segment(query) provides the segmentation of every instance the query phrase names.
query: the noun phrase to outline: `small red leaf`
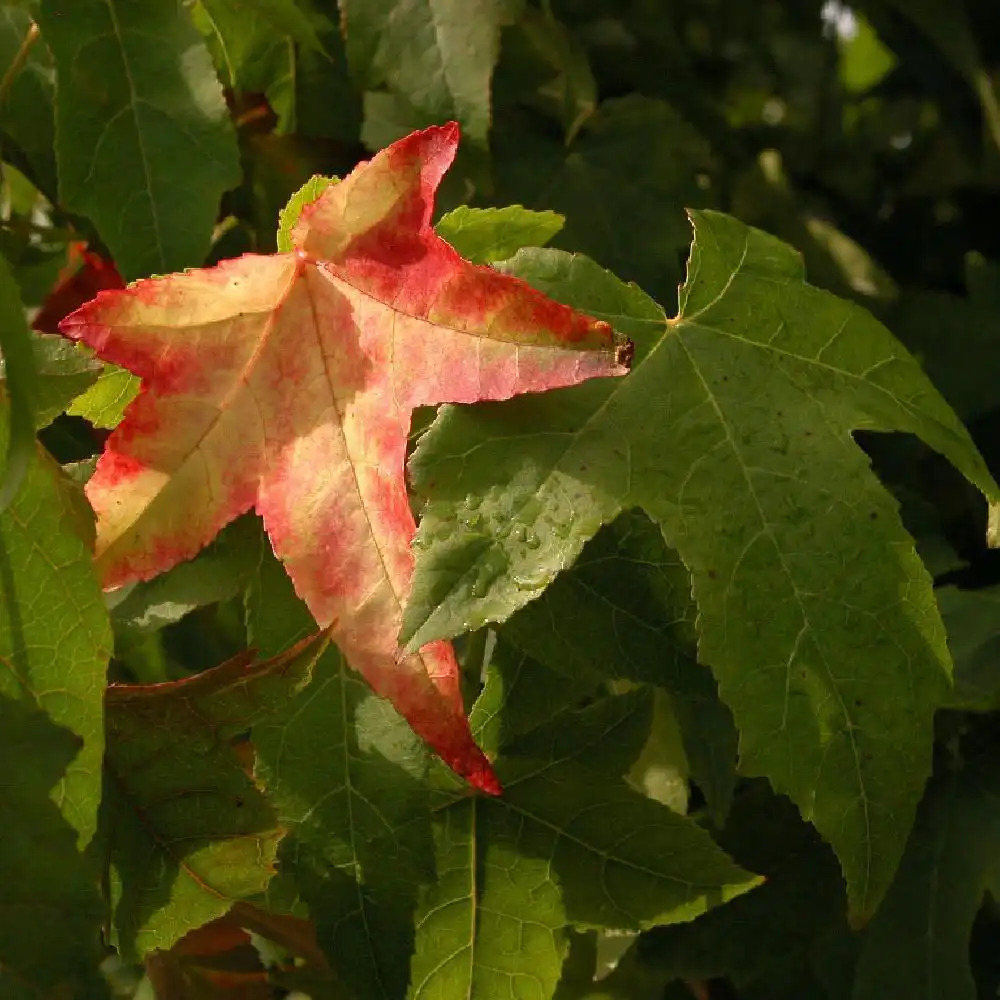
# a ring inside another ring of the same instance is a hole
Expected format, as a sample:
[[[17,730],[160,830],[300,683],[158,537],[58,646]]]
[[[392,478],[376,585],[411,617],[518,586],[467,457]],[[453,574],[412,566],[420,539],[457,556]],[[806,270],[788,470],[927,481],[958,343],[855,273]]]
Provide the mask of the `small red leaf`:
[[[387,697],[451,767],[482,790],[500,792],[491,768],[471,737],[463,711],[456,660],[449,642],[433,642],[412,655],[401,655],[396,639],[415,564],[410,545],[415,529],[405,490],[404,462],[411,412],[417,405],[497,399],[626,372],[627,347],[606,324],[555,303],[520,280],[464,260],[430,228],[434,193],[458,146],[456,125],[416,132],[384,150],[306,207],[293,231],[294,252],[269,256],[248,255],[210,268],[138,282],[124,291],[104,292],[60,324],[65,335],[88,343],[98,355],[143,377],[143,390],[111,437],[86,490],[98,516],[97,561],[106,588],[154,576],[197,553],[227,522],[253,507],[260,513],[274,549],[311,612],[377,692]]]

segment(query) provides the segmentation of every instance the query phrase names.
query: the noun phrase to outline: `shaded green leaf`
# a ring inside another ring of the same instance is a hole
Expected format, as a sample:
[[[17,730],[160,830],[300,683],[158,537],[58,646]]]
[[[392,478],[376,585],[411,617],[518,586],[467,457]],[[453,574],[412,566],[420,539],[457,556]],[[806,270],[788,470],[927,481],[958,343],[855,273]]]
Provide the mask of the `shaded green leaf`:
[[[696,662],[695,604],[691,595],[689,574],[677,555],[665,547],[659,528],[639,511],[629,511],[601,531],[589,542],[572,568],[555,579],[538,600],[530,603],[505,624],[501,634],[577,684],[580,676],[610,677],[657,684],[669,690],[683,733],[685,750],[693,780],[702,788],[717,825],[723,823],[735,782],[736,733],[729,710],[720,702],[711,672]]]
[[[517,74],[532,84],[537,71],[528,61],[536,61],[546,68],[542,72],[545,78],[535,89],[535,103],[547,110],[551,109],[562,124],[567,142],[572,141],[580,127],[597,107],[597,84],[588,61],[585,49],[567,28],[553,16],[551,9],[536,10],[528,6],[519,21],[514,38],[508,39],[508,49],[503,55],[508,58],[509,49],[514,47]],[[518,59],[517,42],[523,41],[524,47],[531,51],[529,57]]]
[[[598,932],[592,931],[577,932],[571,930],[568,934],[568,949],[560,974],[560,978],[552,1000],[575,1000],[589,992],[596,972],[598,959],[597,946]]]
[[[247,65],[253,61],[254,53],[265,37],[291,40],[309,48],[322,52],[323,47],[312,20],[294,0],[239,0],[227,2],[223,0],[198,0],[195,10],[195,17],[206,19],[222,50],[225,64],[229,72],[229,85],[239,89],[254,89],[252,84],[243,77]]]
[[[853,1000],[876,1000],[891,995],[944,1000],[974,1000],[978,995],[969,962],[969,944],[974,919],[997,866],[997,845],[1000,834],[1000,787],[995,776],[995,758],[933,779],[922,803],[896,878],[875,918],[866,930],[856,972]]]
[[[508,616],[535,596],[578,555],[583,542],[624,507],[639,505],[655,519],[690,571],[699,612],[699,660],[712,668],[741,733],[741,766],[746,774],[767,776],[832,843],[844,868],[855,918],[871,915],[892,878],[930,766],[933,710],[945,699],[951,665],[929,578],[899,520],[897,504],[872,474],[866,457],[850,438],[851,429],[909,430],[947,458],[992,498],[998,490],[967,433],[903,347],[864,310],[805,284],[799,259],[787,245],[718,213],[693,213],[696,235],[677,319],[666,321],[650,301],[579,260],[564,263],[562,298],[613,323],[637,341],[637,362],[626,379],[500,405],[445,409],[421,441],[410,467],[417,488],[433,497],[420,526],[418,563],[403,635],[412,646]],[[551,290],[555,258],[549,250],[541,284]],[[518,261],[546,260],[544,251],[524,251]],[[478,504],[474,530],[462,505]]]
[[[315,86],[324,89],[323,100],[329,104],[352,100],[346,88],[346,66],[335,25],[326,17],[303,8],[294,0],[198,0],[192,10],[195,24],[204,35],[222,78],[235,92],[263,92],[277,116],[277,131],[288,133],[302,131],[301,124],[314,123],[312,109],[304,117],[300,113],[302,103],[313,105],[317,102],[308,91]],[[333,107],[325,117],[345,120],[351,117],[343,108]],[[341,56],[336,64],[327,50],[328,45]],[[314,127],[303,134],[317,134]]]
[[[238,183],[240,175],[235,136],[207,50],[186,13],[174,0],[150,0],[140,5],[119,0],[77,0],[68,7],[59,0],[42,0],[39,21],[58,68],[56,111],[56,151],[61,201],[66,208],[91,217],[125,280],[201,264],[208,250],[222,192]]]
[[[495,762],[506,792],[501,799],[460,799],[437,813],[435,824],[439,880],[425,891],[418,917],[411,998],[553,996],[568,949],[567,926],[629,928],[686,920],[748,890],[758,881],[733,864],[699,827],[629,788],[619,776],[640,751],[650,728],[650,700],[642,692],[600,701],[587,710],[564,713],[512,745]],[[485,723],[495,710],[486,685],[488,710],[472,712],[474,730]]]
[[[78,988],[94,981],[103,909],[97,889],[97,868],[80,853],[94,833],[101,790],[101,759],[104,750],[102,696],[111,640],[106,614],[85,541],[77,534],[80,518],[58,467],[37,447],[31,457],[20,492],[0,517],[0,756],[5,770],[0,797],[0,825],[5,830],[0,858],[0,961],[19,981],[47,989],[63,982]],[[0,438],[6,435],[10,411],[0,398]]]
[[[81,853],[77,845],[77,832],[67,821],[59,802],[61,783],[81,747],[80,738],[62,726],[58,726],[28,698],[5,693],[14,687],[0,678],[0,759],[4,766],[3,788],[0,797],[0,822],[4,831],[0,863],[0,991],[5,998],[82,994],[75,991],[92,988],[99,997],[96,968],[101,956],[100,931],[105,909],[98,891],[98,867]]]
[[[288,92],[288,80],[294,76],[295,51],[293,40],[283,28],[272,21],[267,12],[268,0],[232,3],[227,0],[198,0],[192,10],[194,22],[204,36],[222,80],[235,92],[258,92],[266,94],[281,126],[291,125],[294,114],[294,96]]]
[[[0,228],[0,251],[7,257],[21,292],[22,301],[27,308],[33,309],[42,305],[57,282],[67,259],[66,247],[54,240],[53,246],[39,245],[33,242],[29,234]],[[5,165],[3,169],[4,179],[8,179],[15,168]],[[35,209],[42,207],[42,202],[35,202]],[[32,185],[32,190],[40,198],[36,189]]]
[[[137,583],[111,592],[106,598],[114,628],[121,636],[134,639],[176,622],[195,609],[231,599],[241,593],[256,565],[254,548],[246,544],[246,530],[241,521],[225,528],[216,540],[194,558],[151,580]]]
[[[740,792],[719,841],[743,865],[762,873],[767,881],[759,888],[686,924],[657,928],[644,933],[609,978],[609,982],[641,980],[656,983],[661,988],[670,981],[683,978],[702,980],[727,975],[738,987],[757,981],[790,959],[802,959],[822,932],[843,926],[844,900],[843,884],[835,857],[810,826],[802,822],[791,805],[760,782]]]
[[[307,638],[278,657],[254,664],[250,653],[185,680],[152,685],[110,686],[106,702],[108,734],[102,825],[112,914],[111,923],[114,941],[125,957],[140,956],[154,949],[168,949],[188,931],[226,913],[234,902],[263,893],[273,873],[276,850],[285,830],[249,772],[245,734],[269,713],[279,709],[306,681],[326,639]]]
[[[576,676],[572,684],[567,683],[565,677],[534,660],[501,638],[493,649],[488,668],[486,683],[475,704],[476,739],[487,755],[493,757],[514,740],[541,726],[548,720],[587,699],[599,686],[600,676]]]
[[[911,20],[970,86],[979,101],[987,129],[996,147],[1000,150],[1000,104],[995,86],[980,51],[974,31],[968,17],[964,2],[943,4],[941,0],[881,0],[887,5],[898,11],[900,15]]]
[[[299,50],[294,80],[295,106],[295,133],[301,136],[327,138],[353,144],[358,141],[362,119],[362,97],[353,86],[349,73],[343,37],[337,25],[330,23],[323,17],[319,38],[324,50],[307,49]],[[333,15],[332,8],[321,0],[311,0],[311,7]]]

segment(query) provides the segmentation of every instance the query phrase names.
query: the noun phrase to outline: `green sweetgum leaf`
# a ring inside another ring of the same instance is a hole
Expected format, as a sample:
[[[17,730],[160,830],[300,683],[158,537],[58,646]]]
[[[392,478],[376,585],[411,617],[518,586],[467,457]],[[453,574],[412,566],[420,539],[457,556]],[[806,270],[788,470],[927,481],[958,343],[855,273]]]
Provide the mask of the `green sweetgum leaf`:
[[[480,209],[460,206],[442,217],[435,227],[437,233],[464,257],[476,263],[490,263],[508,258],[522,248],[528,246],[545,246],[559,231],[566,221],[558,213],[547,211],[534,211],[518,206]]]
[[[384,87],[407,103],[426,123],[452,118],[461,124],[464,136],[473,143],[485,146],[490,124],[490,81],[498,55],[501,28],[515,20],[521,0],[415,0],[401,5],[393,0],[340,0],[348,63],[365,91]]]
[[[56,146],[61,202],[65,208],[91,217],[126,281],[152,273],[163,274],[201,263],[209,248],[222,192],[239,183],[240,171],[235,136],[209,54],[186,12],[173,0],[148,0],[140,5],[122,0],[75,0],[69,6],[59,0],[43,0],[37,17],[58,69],[56,109]]]
[[[556,578],[537,600],[531,602],[504,625],[502,635],[576,684],[580,677],[615,678],[658,684],[669,690],[682,728],[684,747],[694,780],[703,791],[718,826],[724,820],[735,782],[736,734],[729,709],[720,702],[711,672],[696,662],[695,604],[691,594],[689,573],[677,554],[665,546],[660,529],[639,511],[628,511],[602,530],[589,542],[572,568]]]
[[[3,793],[0,797],[0,821],[4,831],[0,867],[3,890],[0,900],[0,968],[13,974],[10,985],[0,971],[0,993],[5,997],[55,996],[48,990],[66,991],[95,986],[96,968],[101,956],[100,929],[105,910],[100,896],[97,866],[78,849],[76,830],[71,826],[60,803],[62,783],[82,744],[78,736],[54,722],[28,698],[11,697],[5,690],[0,695],[0,758],[4,763]]]
[[[191,9],[193,22],[204,37],[221,80],[236,93],[263,93],[276,116],[278,129],[283,131],[293,126],[294,114],[294,90],[292,83],[295,73],[296,48],[283,24],[276,23],[268,16],[267,3],[234,4],[224,0],[199,0]]]
[[[511,616],[574,560],[587,538],[626,507],[643,507],[690,570],[699,614],[699,660],[711,668],[741,733],[741,766],[746,774],[767,776],[831,842],[842,864],[855,919],[870,917],[891,881],[930,766],[933,710],[945,700],[951,666],[930,580],[899,520],[897,506],[850,437],[852,429],[907,431],[918,435],[993,498],[998,490],[964,428],[906,350],[863,309],[805,284],[798,256],[782,242],[718,213],[692,213],[695,239],[677,318],[668,321],[656,303],[585,261],[546,251],[525,251],[516,258],[520,274],[618,327],[637,343],[636,363],[627,379],[503,406],[445,410],[421,441],[410,467],[416,487],[431,497],[417,537],[418,562],[402,637],[409,647]]]
[[[40,449],[35,450],[16,498],[0,516],[0,734],[0,758],[5,772],[0,785],[0,826],[3,830],[0,868],[0,964],[14,972],[18,980],[46,991],[66,982],[78,988],[92,980],[100,952],[99,931],[102,911],[96,867],[80,853],[94,833],[101,790],[101,759],[104,748],[102,698],[111,640],[106,614],[85,541],[76,533],[80,513],[56,464]],[[6,401],[0,397],[0,440],[6,436],[10,416]]]
[[[281,706],[304,684],[327,639],[322,636],[305,639],[274,659],[252,664],[250,653],[185,680],[152,685],[110,686],[106,702],[108,734],[102,819],[114,942],[126,957],[141,956],[154,949],[168,949],[187,932],[225,914],[234,902],[261,894],[273,875],[277,846],[285,831],[248,770],[246,731]]]
[[[700,827],[628,787],[621,776],[643,747],[649,731],[651,698],[643,691],[601,700],[585,710],[565,712],[508,746],[495,763],[506,791],[501,799],[460,798],[435,814],[438,881],[425,891],[418,915],[410,997],[415,1000],[461,996],[552,997],[568,951],[568,926],[632,929],[685,920],[745,892],[759,881],[732,863]],[[470,719],[478,737],[492,724],[498,701],[489,690],[499,675],[493,673]]]
[[[922,802],[896,878],[878,914],[866,930],[856,972],[852,1000],[875,1000],[891,994],[931,1000],[975,1000],[978,994],[969,963],[969,945],[974,920],[997,869],[997,845],[1000,834],[1000,787],[993,758],[933,779]]]
[[[719,841],[739,863],[763,874],[766,880],[757,890],[686,923],[653,929],[641,935],[608,979],[609,984],[646,980],[661,989],[670,981],[686,978],[697,980],[726,976],[741,990],[755,981],[769,979],[773,970],[788,960],[805,955],[823,933],[843,926],[844,890],[835,856],[811,827],[801,821],[792,805],[760,782],[745,787],[737,797]]]
[[[238,5],[227,0],[197,0],[190,10],[195,24],[205,38],[220,76],[235,91],[264,93],[277,118],[275,133],[307,138],[323,137],[355,142],[360,128],[361,98],[350,81],[342,37],[336,19],[336,6],[321,0],[252,0]]]
[[[282,871],[292,875],[317,927],[317,940],[341,978],[359,997],[398,998],[405,992],[414,933],[413,918],[419,884],[432,876],[433,862],[426,788],[421,781],[427,768],[426,751],[402,718],[349,668],[333,647],[318,662],[312,680],[265,723],[255,728],[256,772],[288,833],[281,852]],[[266,651],[278,650],[316,626],[257,526],[246,544],[258,553],[258,567],[246,596],[250,641]]]

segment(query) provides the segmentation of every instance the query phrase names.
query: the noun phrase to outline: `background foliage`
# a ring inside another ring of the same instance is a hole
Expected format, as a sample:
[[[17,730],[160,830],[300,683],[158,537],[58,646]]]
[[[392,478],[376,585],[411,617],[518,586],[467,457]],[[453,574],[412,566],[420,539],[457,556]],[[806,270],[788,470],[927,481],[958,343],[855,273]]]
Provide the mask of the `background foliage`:
[[[3,997],[248,997],[616,1000],[995,996],[1000,984],[1000,782],[1000,563],[986,543],[986,493],[1000,465],[996,364],[1000,357],[1000,25],[988,0],[783,0],[218,0],[8,0],[0,3],[0,341],[7,375],[0,418],[10,445],[0,500],[0,987]],[[507,788],[502,800],[471,797],[320,639],[253,517],[240,518],[198,557],[155,580],[102,596],[89,563],[92,517],[79,487],[138,384],[53,336],[59,318],[103,287],[279,246],[278,213],[312,174],[341,175],[395,137],[450,118],[461,122],[464,144],[441,193],[439,232],[469,258],[512,270],[555,297],[609,320],[638,343],[636,370],[618,386],[588,385],[534,399],[420,415],[409,469],[421,518],[418,571],[403,640],[457,635],[474,730]],[[892,336],[907,346],[951,408],[937,397]]]

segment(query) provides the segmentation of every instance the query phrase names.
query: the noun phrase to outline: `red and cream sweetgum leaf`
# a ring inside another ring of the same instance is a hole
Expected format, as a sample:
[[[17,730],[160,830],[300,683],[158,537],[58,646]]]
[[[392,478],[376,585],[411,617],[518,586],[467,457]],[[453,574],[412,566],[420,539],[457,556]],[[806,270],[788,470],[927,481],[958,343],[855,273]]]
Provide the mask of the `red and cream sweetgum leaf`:
[[[458,146],[457,127],[447,125],[412,134],[384,150],[307,206],[293,231],[294,252],[269,256],[247,255],[209,268],[138,282],[123,291],[104,292],[62,322],[62,333],[88,344],[103,358],[142,376],[143,389],[108,442],[86,491],[98,517],[96,559],[107,588],[156,575],[197,553],[227,522],[253,507],[261,514],[273,548],[311,612],[377,692],[387,697],[452,767],[482,789],[498,790],[488,763],[471,738],[463,712],[454,653],[448,642],[432,642],[410,656],[401,654],[396,640],[415,562],[410,546],[415,529],[404,480],[405,447],[413,407],[426,404],[500,399],[626,372],[628,346],[607,325],[552,301],[520,280],[464,260],[430,228],[434,193]]]

